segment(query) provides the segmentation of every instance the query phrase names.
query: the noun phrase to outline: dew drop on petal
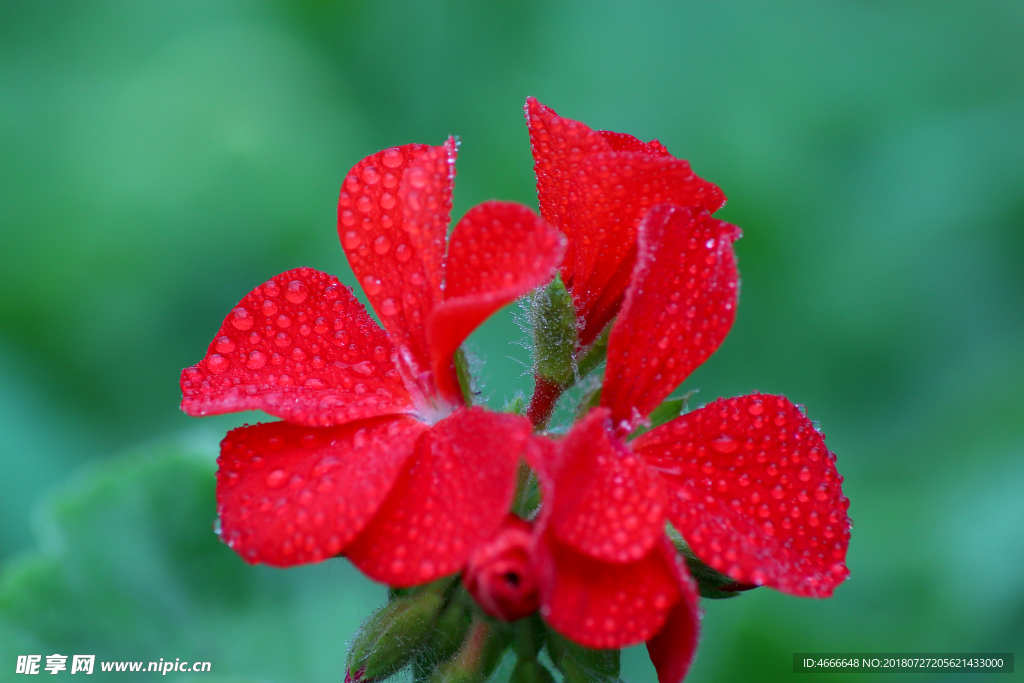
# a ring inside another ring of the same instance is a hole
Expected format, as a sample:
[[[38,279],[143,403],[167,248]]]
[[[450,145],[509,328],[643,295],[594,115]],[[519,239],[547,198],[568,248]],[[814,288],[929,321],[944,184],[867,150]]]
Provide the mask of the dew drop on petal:
[[[266,479],[266,485],[271,488],[278,488],[284,485],[288,476],[285,471],[281,469],[276,469],[267,474]]]
[[[723,434],[712,441],[712,447],[717,453],[728,454],[734,452],[738,447],[737,441],[728,435]]]
[[[249,330],[254,325],[254,319],[247,309],[241,306],[234,309],[232,313],[231,322],[235,328],[242,331]]]
[[[359,246],[362,240],[358,232],[354,230],[349,230],[344,235],[342,239],[342,243],[345,249],[352,250]]]
[[[386,150],[385,150],[382,156],[382,161],[383,165],[389,168],[395,168],[401,165],[404,160],[402,153],[398,148],[391,148]]]
[[[285,294],[285,298],[290,302],[294,304],[299,304],[305,301],[308,296],[309,291],[306,284],[298,280],[292,280],[287,286]]]
[[[367,275],[363,278],[362,282],[364,289],[368,295],[372,296],[378,294],[381,290],[382,286],[380,280],[375,278],[371,275]]]
[[[370,165],[364,167],[361,174],[363,181],[368,185],[373,185],[380,181],[380,173],[374,166]]]
[[[235,350],[236,346],[235,342],[229,336],[222,336],[217,338],[215,345],[215,348],[218,353],[229,353]]]
[[[249,369],[257,370],[263,367],[267,361],[266,355],[258,350],[255,350],[250,353],[246,364]]]
[[[207,369],[214,374],[220,374],[227,370],[230,364],[230,360],[227,358],[219,354],[213,354],[206,359]]]

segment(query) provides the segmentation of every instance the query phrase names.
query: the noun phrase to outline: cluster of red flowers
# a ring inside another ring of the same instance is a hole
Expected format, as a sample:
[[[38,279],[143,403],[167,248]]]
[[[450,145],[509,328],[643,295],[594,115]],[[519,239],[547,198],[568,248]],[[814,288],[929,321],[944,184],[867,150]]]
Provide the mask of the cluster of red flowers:
[[[669,522],[695,557],[733,582],[726,591],[765,585],[793,595],[827,597],[849,574],[844,564],[850,526],[834,456],[802,410],[783,397],[757,394],[718,401],[649,429],[651,413],[722,343],[735,317],[739,281],[732,244],[741,231],[711,216],[725,196],[657,142],[589,128],[529,99],[526,106],[542,218],[519,204],[491,201],[471,208],[448,235],[457,144],[409,145],[384,150],[361,161],[346,175],[339,201],[338,232],[346,257],[382,325],[375,323],[349,289],[327,274],[303,267],[278,275],[250,292],[226,318],[202,361],[182,372],[183,411],[197,416],[258,409],[283,420],[232,430],[222,442],[216,486],[222,539],[247,561],[283,567],[345,555],[371,578],[398,587],[419,585],[462,571],[464,584],[485,613],[510,621],[538,612],[550,628],[586,648],[619,648],[645,641],[662,683],[682,681],[697,645],[700,615],[698,587],[667,530]],[[527,416],[475,407],[460,370],[459,345],[497,309],[549,282],[558,273],[579,320],[574,346],[581,355],[607,331],[607,363],[598,402],[560,438],[540,432],[563,388],[540,378]],[[526,461],[539,481],[543,504],[528,520],[510,513]]]

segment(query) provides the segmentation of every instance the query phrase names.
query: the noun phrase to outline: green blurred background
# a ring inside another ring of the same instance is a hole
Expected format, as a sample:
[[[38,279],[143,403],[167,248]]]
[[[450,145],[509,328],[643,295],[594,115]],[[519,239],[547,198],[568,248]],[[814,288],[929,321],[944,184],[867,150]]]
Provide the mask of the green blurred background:
[[[785,393],[824,425],[852,502],[851,578],[830,601],[801,600],[765,590],[706,606],[705,638],[689,681],[789,680],[794,652],[1024,652],[1024,2],[926,0],[655,2],[432,2],[11,0],[0,2],[0,562],[0,680],[13,679],[15,654],[94,653],[98,659],[207,659],[214,665],[206,681],[339,681],[348,636],[384,595],[342,560],[285,572],[246,566],[213,538],[212,457],[222,431],[255,415],[193,420],[178,412],[178,371],[201,358],[223,315],[251,288],[285,269],[308,264],[354,283],[334,232],[337,193],[347,169],[364,156],[387,146],[462,136],[455,214],[491,197],[536,203],[522,104],[528,94],[589,125],[659,139],[731,198],[719,215],[742,226],[746,235],[737,245],[744,285],[736,327],[720,351],[686,383],[702,402],[756,390]],[[485,393],[494,406],[531,385],[508,309],[470,339],[486,362]],[[654,675],[641,649],[625,656],[624,678],[649,683]],[[967,681],[972,675],[916,675],[905,679]],[[801,680],[857,680],[811,674]]]

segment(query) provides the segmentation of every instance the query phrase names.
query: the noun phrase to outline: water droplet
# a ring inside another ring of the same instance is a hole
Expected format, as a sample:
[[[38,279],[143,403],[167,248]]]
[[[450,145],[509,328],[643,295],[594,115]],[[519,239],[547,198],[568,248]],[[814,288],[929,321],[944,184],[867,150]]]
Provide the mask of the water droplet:
[[[342,242],[344,248],[349,250],[357,248],[362,240],[358,232],[350,230],[343,235]]]
[[[811,476],[810,470],[806,465],[799,470],[798,477],[801,481],[806,481],[810,480]]]
[[[382,155],[382,161],[383,165],[389,168],[396,168],[404,162],[404,158],[401,151],[397,148],[391,148],[384,151]]]
[[[322,389],[327,387],[327,384],[321,380],[317,378],[309,378],[304,382],[304,386],[308,388],[315,389]]]
[[[263,302],[261,309],[264,315],[268,316],[272,316],[277,313],[278,307],[274,301],[268,299]]]
[[[236,307],[232,313],[231,322],[236,329],[243,331],[250,329],[254,323],[254,319],[248,311],[243,307]]]
[[[230,360],[219,354],[212,354],[206,359],[207,369],[214,374],[220,374],[227,370],[230,364]]]
[[[764,405],[760,402],[755,402],[750,405],[747,410],[750,414],[754,416],[761,415],[764,410]]]
[[[730,436],[724,434],[712,441],[712,448],[717,452],[724,454],[728,454],[734,452],[738,447],[738,442]]]
[[[390,316],[395,315],[398,311],[398,307],[394,299],[389,298],[384,300],[381,304],[381,314],[383,315]]]
[[[247,366],[250,369],[256,370],[261,368],[266,364],[267,360],[266,355],[258,350],[254,350],[248,355]]]
[[[412,251],[407,245],[403,243],[398,246],[395,254],[397,259],[401,262],[408,262],[412,255]]]
[[[413,166],[408,171],[406,176],[410,186],[416,188],[422,188],[426,186],[428,178],[425,170],[420,166]]]
[[[280,287],[278,283],[274,280],[270,280],[264,284],[264,291],[267,296],[272,297],[277,297],[280,293]]]
[[[367,295],[372,296],[378,294],[381,290],[382,286],[380,280],[375,278],[371,275],[367,275],[363,278],[362,283]]]
[[[278,347],[282,348],[287,347],[291,343],[291,339],[289,335],[283,332],[281,332],[276,335],[274,342]]]
[[[361,174],[363,180],[366,184],[371,185],[375,184],[380,181],[380,173],[374,166],[370,165],[364,167]]]
[[[388,210],[393,209],[396,205],[397,201],[395,196],[391,193],[386,192],[381,195],[380,204],[383,209]]]
[[[373,248],[374,252],[380,255],[386,254],[389,250],[391,246],[391,241],[386,235],[380,235],[373,241]]]
[[[287,473],[281,469],[275,469],[266,475],[266,483],[269,488],[279,488],[285,484],[287,477]]]
[[[235,342],[229,336],[222,336],[217,338],[215,346],[216,351],[220,353],[229,353],[235,350],[236,346]]]
[[[308,296],[309,291],[306,284],[298,280],[292,280],[288,285],[285,294],[285,298],[290,302],[294,304],[299,304],[305,301]]]

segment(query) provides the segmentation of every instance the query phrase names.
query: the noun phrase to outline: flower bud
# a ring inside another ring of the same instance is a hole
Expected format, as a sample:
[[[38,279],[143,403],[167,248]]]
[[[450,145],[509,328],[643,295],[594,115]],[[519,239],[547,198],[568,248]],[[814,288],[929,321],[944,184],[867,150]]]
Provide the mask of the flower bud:
[[[527,616],[535,612],[539,605],[539,592],[531,556],[532,538],[532,528],[530,524],[510,514],[494,539],[480,548],[470,559],[463,574],[463,582],[469,592],[487,614],[506,621],[513,621]]]
[[[428,679],[428,683],[481,683],[489,677],[500,660],[509,643],[508,629],[479,619],[474,621],[460,651],[453,658],[439,666],[434,674]]]
[[[356,637],[349,654],[346,680],[367,682],[382,679],[396,672],[411,661],[432,632],[436,615],[441,607],[443,598],[441,591],[428,589],[397,598],[376,612],[362,627]]]
[[[556,277],[547,288],[538,291],[534,296],[530,313],[535,349],[536,367],[534,372],[537,376],[559,387],[565,387],[571,384],[575,376],[574,355],[578,341],[576,312],[570,295],[559,277]]]

